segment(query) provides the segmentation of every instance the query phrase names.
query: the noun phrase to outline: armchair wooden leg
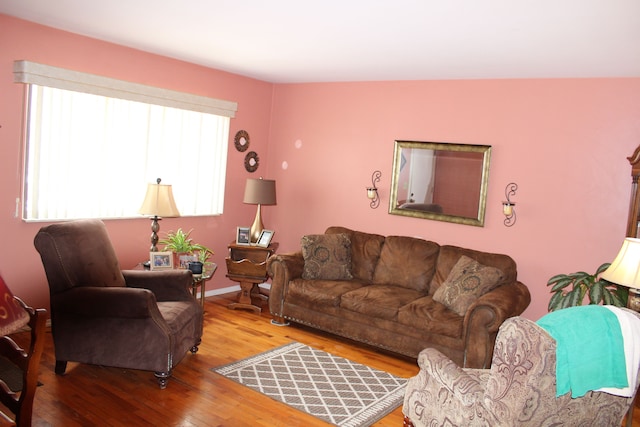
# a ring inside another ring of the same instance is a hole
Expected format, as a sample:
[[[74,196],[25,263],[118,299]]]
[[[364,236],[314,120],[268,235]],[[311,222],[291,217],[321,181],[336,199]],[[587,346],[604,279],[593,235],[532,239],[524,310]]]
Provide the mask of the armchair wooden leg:
[[[161,389],[165,389],[167,385],[169,377],[171,376],[171,372],[155,372],[154,374],[158,381],[160,388]]]
[[[55,369],[55,373],[59,375],[64,375],[66,370],[67,365],[67,361],[56,360]]]

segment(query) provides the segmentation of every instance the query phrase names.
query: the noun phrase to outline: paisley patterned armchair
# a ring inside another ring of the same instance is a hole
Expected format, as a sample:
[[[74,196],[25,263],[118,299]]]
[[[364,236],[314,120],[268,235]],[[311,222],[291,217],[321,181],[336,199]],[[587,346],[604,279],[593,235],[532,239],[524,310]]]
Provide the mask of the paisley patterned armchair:
[[[620,426],[623,418],[633,401],[633,397],[624,398],[603,392],[588,391],[583,397],[571,398],[570,392],[556,398],[556,341],[533,321],[520,317],[513,317],[504,322],[497,335],[491,369],[462,369],[437,350],[429,347],[421,352],[418,359],[420,373],[408,381],[403,408],[406,426]]]

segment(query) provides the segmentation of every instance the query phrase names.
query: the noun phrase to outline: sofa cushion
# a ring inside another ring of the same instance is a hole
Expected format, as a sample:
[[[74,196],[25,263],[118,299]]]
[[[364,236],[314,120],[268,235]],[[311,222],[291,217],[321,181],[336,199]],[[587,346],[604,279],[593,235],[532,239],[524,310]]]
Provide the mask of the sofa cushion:
[[[355,279],[368,283],[372,283],[374,271],[379,259],[385,237],[380,235],[351,230],[347,228],[338,226],[331,226],[324,232],[327,234],[334,234],[341,233],[346,234],[350,237],[351,243],[351,260],[352,264],[351,271]]]
[[[309,235],[302,237],[301,242],[303,256],[304,260],[303,279],[338,280],[349,280],[353,278],[351,271],[351,242],[348,235],[344,234],[336,234],[330,235],[323,234],[319,235]]]
[[[462,255],[466,256],[475,260],[481,264],[497,268],[502,271],[503,276],[498,286],[505,284],[513,284],[517,279],[517,267],[515,261],[508,255],[484,252],[450,245],[441,246],[436,267],[436,271],[431,282],[429,293],[432,296],[449,275],[451,271]]]
[[[345,293],[359,288],[363,286],[360,282],[354,281],[307,280],[303,279],[296,279],[289,282],[287,297],[287,303],[295,304],[311,308],[317,308],[320,306],[327,306],[338,307],[340,304],[341,296]]]
[[[397,286],[383,285],[368,285],[355,290],[349,291],[342,295],[340,303],[341,308],[373,317],[391,320],[396,320],[399,309],[405,305],[421,296],[420,292],[410,289]]]
[[[426,296],[411,302],[400,309],[398,313],[398,322],[407,326],[413,328],[429,333],[457,338],[461,338],[462,334],[464,317],[460,316],[447,308],[442,304],[433,300],[432,296]]]
[[[373,284],[389,284],[415,290],[427,294],[430,282],[434,273],[440,247],[437,243],[416,238],[401,236],[388,236],[385,240],[378,263],[375,269],[373,280]]]
[[[462,256],[455,265],[445,281],[433,295],[433,300],[441,303],[461,316],[464,316],[467,310],[475,300],[485,293],[497,286],[503,275],[502,271],[494,267],[485,266],[466,256]]]

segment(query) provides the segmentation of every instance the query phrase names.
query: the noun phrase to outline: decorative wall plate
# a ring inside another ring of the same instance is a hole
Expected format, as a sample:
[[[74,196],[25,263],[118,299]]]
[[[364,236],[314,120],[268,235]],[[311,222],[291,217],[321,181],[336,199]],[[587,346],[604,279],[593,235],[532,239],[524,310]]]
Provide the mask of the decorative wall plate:
[[[259,165],[259,159],[258,154],[254,151],[250,151],[252,152],[247,153],[245,157],[245,169],[249,172],[255,172],[257,169]]]
[[[236,133],[234,140],[234,143],[236,148],[239,152],[243,152],[247,150],[249,146],[250,142],[250,138],[248,133],[244,130],[241,130]]]

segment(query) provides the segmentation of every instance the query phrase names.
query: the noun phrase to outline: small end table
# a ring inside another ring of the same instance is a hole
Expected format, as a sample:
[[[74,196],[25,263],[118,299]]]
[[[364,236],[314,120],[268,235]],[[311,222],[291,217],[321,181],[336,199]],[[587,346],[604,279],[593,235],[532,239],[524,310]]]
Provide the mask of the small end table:
[[[259,299],[267,300],[267,296],[260,294],[258,285],[268,279],[266,264],[269,257],[274,254],[278,246],[278,243],[272,243],[267,247],[263,247],[255,245],[239,245],[233,242],[228,245],[229,252],[229,256],[226,260],[228,274],[226,276],[232,280],[239,282],[241,289],[237,302],[232,303],[228,305],[228,309],[235,309],[239,308],[252,310],[259,314],[262,311],[261,307],[252,301]]]
[[[198,299],[197,292],[199,286],[200,288],[200,302],[204,311],[205,295],[205,283],[212,278],[217,269],[217,263],[211,263],[206,265],[202,273],[203,274],[193,274],[193,278],[191,286],[192,295],[193,295],[195,299]]]
[[[192,281],[190,286],[192,295],[193,295],[194,299],[198,300],[198,294],[197,292],[199,286],[200,288],[200,301],[203,309],[204,309],[205,295],[205,283],[212,278],[217,269],[217,263],[208,263],[205,267],[202,274],[192,274]],[[149,271],[148,267],[144,266],[143,263],[140,263],[134,267],[133,270],[142,270]]]

